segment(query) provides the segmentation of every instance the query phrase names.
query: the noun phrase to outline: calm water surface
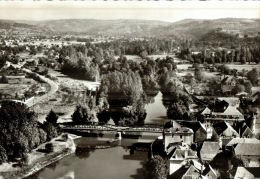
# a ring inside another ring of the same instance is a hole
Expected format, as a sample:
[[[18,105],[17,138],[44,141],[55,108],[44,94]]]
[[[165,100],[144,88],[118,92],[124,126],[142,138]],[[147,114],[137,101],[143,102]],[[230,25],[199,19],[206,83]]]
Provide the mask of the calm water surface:
[[[128,178],[145,179],[147,171],[144,166],[148,159],[148,152],[144,151],[135,151],[132,155],[130,152],[130,148],[133,144],[138,142],[138,140],[132,139],[121,139],[123,140],[112,144],[115,145],[105,149],[88,149],[87,146],[97,146],[101,145],[106,146],[112,145],[107,143],[112,138],[105,138],[83,137],[75,141],[77,146],[84,150],[82,151],[84,152],[72,154],[49,166],[40,171],[32,176],[28,177],[28,179],[36,178],[43,179],[105,179],[103,178],[112,179],[119,179]]]
[[[166,110],[166,109],[163,104],[162,99],[162,94],[160,91],[153,99],[150,103],[145,106],[145,107],[147,114],[145,121],[146,124],[152,123],[163,124],[167,121]]]

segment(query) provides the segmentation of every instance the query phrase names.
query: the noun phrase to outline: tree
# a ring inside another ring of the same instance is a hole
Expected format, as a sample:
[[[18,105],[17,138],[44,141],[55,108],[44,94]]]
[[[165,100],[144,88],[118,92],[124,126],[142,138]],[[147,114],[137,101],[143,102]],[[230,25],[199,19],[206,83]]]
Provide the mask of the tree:
[[[49,153],[53,152],[54,151],[54,147],[52,143],[49,143],[45,144],[45,150]]]
[[[3,101],[0,110],[0,144],[6,151],[9,161],[17,157],[23,157],[25,153],[30,152],[34,148],[38,146],[41,142],[40,138],[39,125],[35,119],[35,113],[28,108],[24,104],[11,101]]]
[[[2,75],[0,82],[0,83],[4,83],[4,84],[8,83],[8,80],[6,76],[4,75]]]
[[[224,74],[225,75],[230,75],[231,71],[229,67],[227,65],[223,65],[222,67],[222,71]]]
[[[152,178],[155,179],[162,179],[167,178],[168,172],[168,168],[166,160],[164,160],[161,156],[157,155],[156,155],[151,159],[150,164],[151,164]]]
[[[195,79],[198,81],[202,81],[204,78],[204,77],[200,68],[196,68],[194,74]]]
[[[46,122],[47,121],[55,125],[57,124],[58,117],[54,111],[52,109],[47,116],[46,118]]]
[[[46,135],[47,139],[45,140],[49,141],[53,138],[57,137],[58,135],[58,131],[56,127],[56,125],[55,127],[52,123],[48,122],[46,122],[43,124],[43,128],[46,133]]]
[[[92,117],[91,118],[90,112],[88,108],[80,105],[79,105],[77,106],[76,107],[76,108],[72,116],[72,121],[77,124],[83,124],[91,121]]]
[[[246,91],[245,90],[245,86],[241,84],[236,84],[236,85],[233,89],[233,93],[236,94],[242,92]]]
[[[99,122],[102,123],[106,124],[110,119],[110,113],[109,112],[104,110],[105,111],[102,111],[99,113],[97,115]]]
[[[184,76],[188,84],[189,83],[190,85],[190,82],[191,84],[194,78],[192,74],[190,73],[189,73],[185,76]]]
[[[245,92],[247,92],[249,94],[253,93],[252,92],[252,83],[250,81],[246,81],[244,85],[245,87]]]
[[[8,158],[5,148],[3,148],[0,144],[0,165],[4,162],[6,162]]]
[[[187,120],[188,116],[188,111],[187,107],[183,104],[179,103],[173,103],[168,107],[167,111],[167,115],[169,119],[178,120]]]
[[[247,73],[247,77],[249,81],[250,80],[252,84],[253,85],[257,85],[258,81],[259,71],[255,68],[253,69]]]
[[[246,62],[246,57],[244,56],[243,56],[239,59],[241,59],[241,62],[240,60],[241,64],[245,64]]]

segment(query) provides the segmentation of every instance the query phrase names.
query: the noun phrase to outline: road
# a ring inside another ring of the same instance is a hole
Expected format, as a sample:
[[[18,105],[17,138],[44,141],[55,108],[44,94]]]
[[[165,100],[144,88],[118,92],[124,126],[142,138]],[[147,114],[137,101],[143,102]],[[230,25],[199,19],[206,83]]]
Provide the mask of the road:
[[[26,100],[26,101],[22,103],[24,103],[29,107],[31,107],[38,103],[43,102],[49,99],[48,98],[48,97],[56,93],[59,87],[59,85],[55,82],[44,76],[37,74],[36,75],[40,77],[39,78],[50,86],[50,90],[45,94],[40,96],[35,96]],[[22,64],[18,65],[14,64],[12,64],[9,62],[8,62],[9,64],[7,65],[12,65],[13,67],[18,68],[27,73],[31,73],[29,74],[35,73],[30,70],[22,67],[24,65]],[[21,101],[20,101],[18,102],[23,102]],[[17,99],[16,101],[18,101]]]

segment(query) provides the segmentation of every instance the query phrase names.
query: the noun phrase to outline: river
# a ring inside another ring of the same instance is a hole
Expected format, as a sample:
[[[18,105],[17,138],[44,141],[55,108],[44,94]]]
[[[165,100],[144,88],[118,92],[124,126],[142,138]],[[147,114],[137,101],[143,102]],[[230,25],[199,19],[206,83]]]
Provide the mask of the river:
[[[148,178],[149,169],[147,169],[148,151],[147,151],[151,142],[147,142],[147,140],[139,139],[129,139],[123,138],[122,140],[115,143],[108,143],[114,136],[104,136],[102,137],[83,137],[75,140],[77,148],[84,149],[80,152],[77,152],[68,156],[38,172],[32,176],[28,177],[28,179],[33,179],[37,178],[42,179],[105,179],[103,178],[112,179],[124,179],[122,178],[144,179]],[[166,110],[162,102],[162,94],[159,92],[150,103],[145,106],[147,112],[147,116],[144,123],[159,123],[161,124],[166,121]],[[140,143],[145,145],[146,151],[135,150],[133,154],[129,147]],[[105,146],[110,147],[105,149],[89,149],[90,146]]]
[[[167,115],[166,117],[167,112],[166,109],[163,104],[162,99],[162,93],[160,92],[149,102],[151,103],[146,104],[145,109],[146,109],[147,115],[145,120],[145,124],[153,123],[160,124],[164,124],[167,120]]]

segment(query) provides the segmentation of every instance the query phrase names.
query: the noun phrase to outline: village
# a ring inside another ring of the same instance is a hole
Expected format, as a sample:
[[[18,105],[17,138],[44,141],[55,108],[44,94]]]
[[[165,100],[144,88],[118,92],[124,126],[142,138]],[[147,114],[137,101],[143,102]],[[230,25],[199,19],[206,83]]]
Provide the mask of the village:
[[[94,178],[182,179],[260,178],[260,48],[259,19],[225,18],[208,20],[194,19],[185,19],[176,22],[123,19],[113,20],[79,19],[65,19],[42,21],[0,20],[0,178],[69,178],[73,179]],[[98,169],[103,172],[93,172]]]

